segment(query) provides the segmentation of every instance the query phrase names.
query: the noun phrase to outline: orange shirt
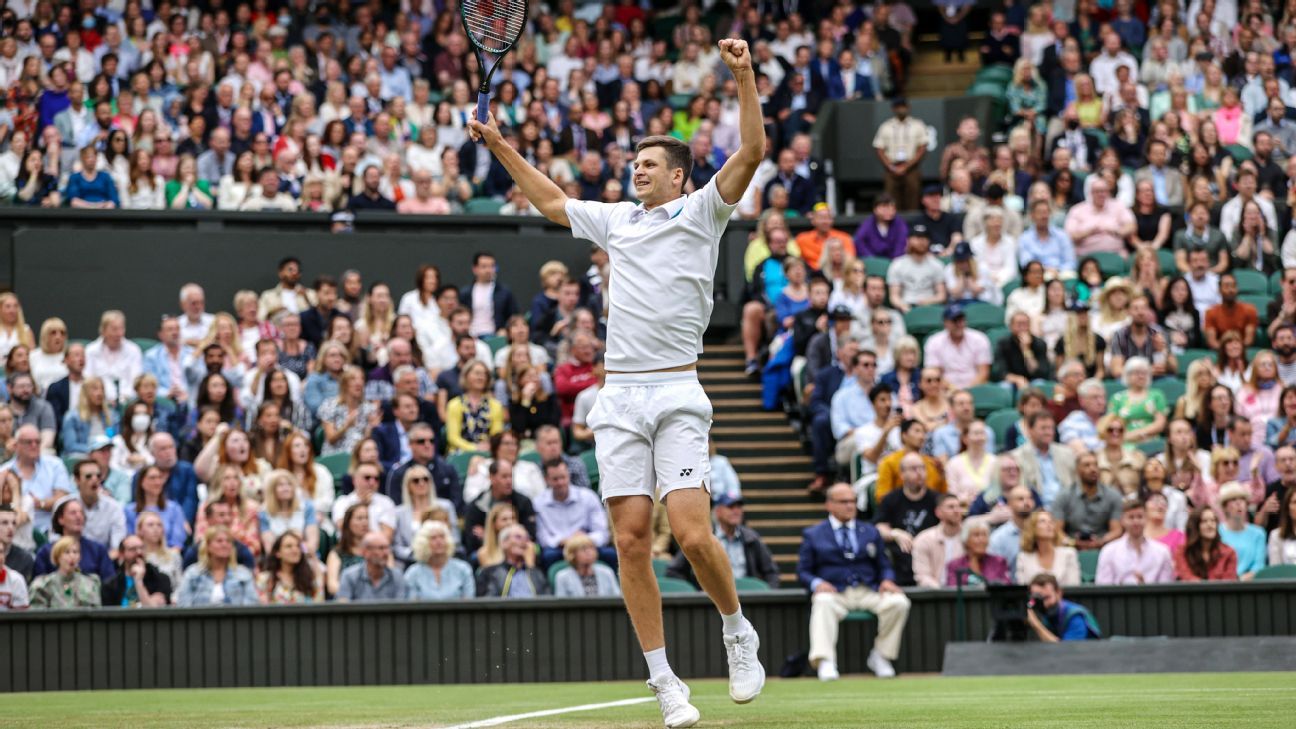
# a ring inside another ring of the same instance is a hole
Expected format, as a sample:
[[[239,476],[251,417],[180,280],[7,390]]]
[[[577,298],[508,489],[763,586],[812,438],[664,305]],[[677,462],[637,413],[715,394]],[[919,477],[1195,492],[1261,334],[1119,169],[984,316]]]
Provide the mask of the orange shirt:
[[[1255,307],[1248,303],[1239,301],[1230,306],[1221,303],[1211,307],[1207,310],[1203,327],[1205,329],[1213,328],[1217,333],[1218,337],[1229,331],[1235,331],[1241,336],[1245,336],[1245,330],[1247,326],[1257,327],[1258,323],[1258,316]]]
[[[901,449],[886,456],[879,462],[877,476],[874,501],[879,504],[885,496],[893,490],[901,487],[900,470],[900,462],[908,451]],[[927,487],[933,491],[940,493],[947,493],[947,486],[942,469],[936,460],[930,456],[922,455],[926,464],[927,478]]]
[[[854,252],[853,238],[842,230],[832,229],[825,235],[821,235],[815,228],[796,235],[795,241],[801,252],[801,257],[811,269],[818,270],[821,257],[827,241],[832,238],[840,239],[849,258]]]

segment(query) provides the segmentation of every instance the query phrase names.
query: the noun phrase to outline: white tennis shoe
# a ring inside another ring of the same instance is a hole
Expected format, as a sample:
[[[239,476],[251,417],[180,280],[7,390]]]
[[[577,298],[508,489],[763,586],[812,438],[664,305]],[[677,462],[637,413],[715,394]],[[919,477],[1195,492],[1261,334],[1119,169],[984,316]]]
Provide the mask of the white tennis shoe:
[[[682,729],[694,726],[700,719],[700,712],[689,703],[690,690],[678,677],[670,676],[658,684],[650,680],[646,683],[654,693],[659,703],[666,729]]]
[[[732,700],[739,704],[749,703],[759,695],[765,682],[765,671],[758,657],[759,638],[754,628],[749,624],[745,630],[737,635],[723,635],[725,645],[729,670],[729,692]]]

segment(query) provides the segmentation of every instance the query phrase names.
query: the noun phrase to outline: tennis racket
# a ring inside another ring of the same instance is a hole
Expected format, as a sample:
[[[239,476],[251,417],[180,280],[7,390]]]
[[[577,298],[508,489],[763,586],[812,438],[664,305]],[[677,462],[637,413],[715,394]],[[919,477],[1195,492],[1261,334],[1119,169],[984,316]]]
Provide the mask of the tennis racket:
[[[479,89],[476,119],[484,125],[487,121],[490,96],[491,80],[503,57],[516,43],[525,29],[528,16],[528,5],[526,0],[462,0],[460,14],[465,33],[474,47],[477,60],[484,75]],[[488,68],[486,61],[488,56],[493,57],[494,61]]]

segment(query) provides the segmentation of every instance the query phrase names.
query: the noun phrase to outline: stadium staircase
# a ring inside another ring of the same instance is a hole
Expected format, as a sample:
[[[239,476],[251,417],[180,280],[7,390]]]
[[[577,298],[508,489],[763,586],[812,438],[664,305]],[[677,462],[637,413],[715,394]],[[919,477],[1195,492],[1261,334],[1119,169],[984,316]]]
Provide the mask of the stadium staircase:
[[[747,525],[759,532],[773,554],[785,588],[795,585],[795,568],[801,530],[824,517],[823,501],[808,498],[806,487],[812,476],[812,461],[803,451],[797,436],[783,411],[766,412],[762,409],[760,384],[745,377],[741,344],[708,344],[699,364],[699,377],[714,407],[714,421],[711,433],[720,454],[729,458],[742,483]]]
[[[937,34],[921,34],[916,37],[915,47],[905,91],[909,98],[941,98],[963,96],[973,83],[980,68],[980,62],[975,47],[984,34],[978,31],[970,34],[970,48],[961,63],[956,57],[947,63],[939,46]]]

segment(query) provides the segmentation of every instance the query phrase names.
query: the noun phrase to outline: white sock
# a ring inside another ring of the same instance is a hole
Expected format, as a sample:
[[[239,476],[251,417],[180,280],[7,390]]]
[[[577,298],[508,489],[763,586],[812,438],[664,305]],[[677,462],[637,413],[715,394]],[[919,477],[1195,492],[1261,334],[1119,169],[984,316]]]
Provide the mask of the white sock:
[[[666,654],[666,649],[664,647],[643,653],[647,664],[650,676],[650,680],[654,683],[660,683],[660,680],[674,676],[673,672],[669,665]]]
[[[749,625],[743,616],[741,606],[737,611],[731,615],[726,615],[722,614],[723,628],[723,634],[731,636],[741,634]]]

